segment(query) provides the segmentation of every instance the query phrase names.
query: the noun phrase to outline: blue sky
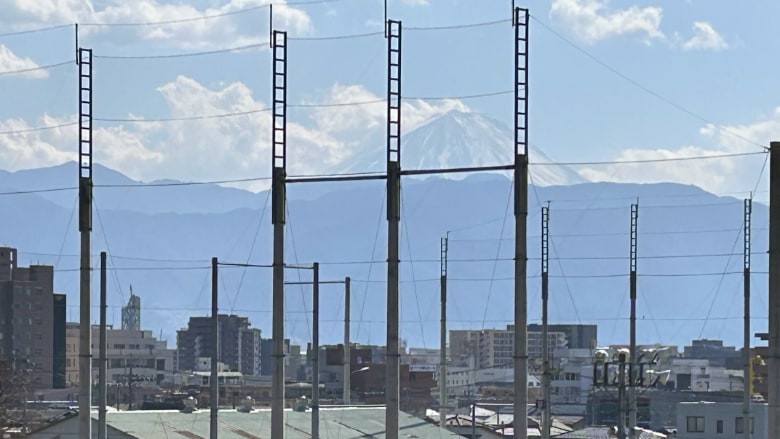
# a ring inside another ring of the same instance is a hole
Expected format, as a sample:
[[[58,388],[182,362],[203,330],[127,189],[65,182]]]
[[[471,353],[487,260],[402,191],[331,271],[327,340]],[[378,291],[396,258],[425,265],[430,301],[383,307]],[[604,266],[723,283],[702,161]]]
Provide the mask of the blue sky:
[[[758,152],[773,138],[780,139],[780,89],[775,68],[776,38],[772,37],[773,19],[780,11],[778,2],[758,1],[741,4],[716,0],[666,2],[630,0],[535,0],[518,4],[531,10],[530,141],[557,162],[617,161]],[[95,117],[99,119],[160,119],[247,112],[267,108],[270,97],[270,53],[266,44],[269,30],[267,0],[217,0],[182,3],[151,0],[129,2],[86,0],[0,0],[0,100],[12,104],[0,107],[0,168],[10,170],[52,165],[76,159],[76,126],[34,131],[30,128],[66,124],[76,119],[76,63],[15,74],[7,73],[74,60],[75,36],[73,25],[20,35],[13,32],[80,23],[80,46],[95,49]],[[453,97],[512,90],[512,54],[511,0],[390,0],[389,16],[404,22],[404,95],[408,97]],[[274,6],[274,26],[289,31],[289,104],[322,104],[376,101],[385,95],[385,41],[382,36],[383,2],[376,0],[334,0]],[[266,111],[204,120],[142,123],[95,121],[95,160],[143,181],[164,178],[199,180],[269,176],[270,117]],[[290,173],[325,173],[346,163],[360,150],[383,145],[385,106],[382,102],[354,106],[290,108]],[[694,184],[717,193],[744,197],[749,190],[766,191],[766,172],[761,173],[765,155],[647,164],[582,165],[576,168],[587,179],[635,182],[670,181]],[[512,119],[512,94],[502,94],[486,98],[435,100],[405,99],[404,126],[409,130],[450,109],[483,112],[509,125]],[[247,50],[188,57],[144,59],[118,59],[109,57],[170,55],[227,49],[255,45]],[[490,25],[444,30],[418,28],[496,22]],[[310,38],[370,34],[359,38],[314,41]],[[127,24],[192,19],[179,23],[133,26]]]

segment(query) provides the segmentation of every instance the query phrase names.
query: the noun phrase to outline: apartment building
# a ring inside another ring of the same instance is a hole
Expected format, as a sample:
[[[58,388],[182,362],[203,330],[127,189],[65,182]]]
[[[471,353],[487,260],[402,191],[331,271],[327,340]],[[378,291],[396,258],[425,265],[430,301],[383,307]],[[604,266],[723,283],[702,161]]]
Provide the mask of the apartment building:
[[[24,370],[28,375],[34,389],[60,388],[65,386],[65,323],[66,299],[64,295],[53,293],[53,266],[42,265],[18,266],[18,249],[7,247],[0,247],[0,360],[18,370]]]

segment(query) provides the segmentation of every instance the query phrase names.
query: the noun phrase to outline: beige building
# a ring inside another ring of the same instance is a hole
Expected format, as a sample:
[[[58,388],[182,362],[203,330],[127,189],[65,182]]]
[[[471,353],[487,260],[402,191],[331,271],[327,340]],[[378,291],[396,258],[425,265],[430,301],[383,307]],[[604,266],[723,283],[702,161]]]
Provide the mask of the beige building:
[[[66,325],[66,387],[77,387],[79,382],[79,365],[78,360],[79,336],[80,332],[79,327],[79,323],[68,322]]]
[[[107,360],[107,382],[111,384],[126,384],[131,378],[136,385],[159,385],[173,382],[175,349],[168,349],[166,341],[156,339],[149,330],[129,330],[115,329],[109,325],[106,332],[107,346],[106,356]],[[79,336],[80,332],[78,323],[68,323],[66,331],[66,348],[67,352],[66,363],[66,375],[69,386],[77,386],[79,382],[79,368],[78,364]],[[95,325],[92,328],[92,348],[93,362],[92,373],[94,382],[98,380],[99,350],[99,326]]]

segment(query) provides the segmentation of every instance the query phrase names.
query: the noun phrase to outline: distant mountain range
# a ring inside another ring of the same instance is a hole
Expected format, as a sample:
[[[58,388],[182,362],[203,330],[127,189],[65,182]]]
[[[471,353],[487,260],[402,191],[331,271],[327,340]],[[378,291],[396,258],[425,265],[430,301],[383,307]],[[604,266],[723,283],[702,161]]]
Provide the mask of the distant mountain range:
[[[692,186],[588,183],[567,166],[552,164],[532,167],[533,185],[529,187],[528,246],[529,322],[540,319],[540,205],[550,199],[550,322],[598,323],[600,344],[628,342],[629,206],[639,200],[639,262],[638,341],[683,345],[698,337],[721,338],[734,345],[741,345],[742,247],[743,200],[715,196]],[[128,298],[130,284],[142,300],[142,326],[163,334],[174,345],[176,329],[186,326],[188,315],[209,315],[210,259],[263,265],[271,262],[272,248],[268,192],[253,193],[239,189],[166,180],[143,183],[97,164],[94,168],[93,265],[96,269],[100,250],[110,254],[110,320],[119,325],[121,307]],[[500,328],[512,322],[514,224],[509,173],[473,173],[423,179],[403,178],[401,257],[402,336],[413,346],[438,346],[440,238],[449,233],[449,328]],[[379,180],[336,185],[301,184],[289,187],[285,258],[288,263],[322,263],[322,280],[353,278],[352,338],[361,343],[385,344],[386,241],[385,184]],[[70,321],[78,318],[78,273],[77,164],[72,162],[58,166],[14,172],[0,171],[0,244],[19,248],[20,263],[55,264],[57,290],[68,294]],[[481,114],[450,111],[403,135],[401,162],[404,169],[431,169],[512,164],[514,147],[511,130]],[[249,316],[254,325],[270,336],[271,278],[269,269],[223,266],[220,271],[220,310]],[[766,331],[767,208],[755,205],[753,225],[753,332]],[[287,286],[287,335],[300,342],[310,340],[310,288]],[[322,343],[337,343],[341,340],[342,296],[339,286],[323,286]],[[356,156],[336,172],[384,172],[383,146]],[[533,165],[553,162],[533,147],[528,154]],[[309,271],[287,270],[287,279],[308,280]],[[97,298],[97,270],[93,276],[93,297]]]
[[[528,245],[529,322],[539,321],[540,204],[551,199],[550,322],[599,324],[599,344],[628,342],[629,204],[640,200],[638,341],[683,345],[695,338],[721,338],[731,345],[741,345],[742,247],[743,200],[712,195],[695,187],[672,184],[632,185],[628,184],[585,183],[568,186],[533,186],[529,188]],[[210,257],[229,262],[270,263],[272,246],[268,195],[212,185],[147,187],[107,168],[96,166],[94,176],[97,187],[92,243],[94,268],[100,251],[109,251],[109,321],[119,326],[120,309],[129,296],[129,285],[142,300],[142,325],[175,343],[175,330],[186,325],[188,316],[209,314]],[[450,231],[449,328],[505,327],[512,320],[513,226],[509,178],[484,174],[453,180],[437,178],[404,180],[401,243],[401,334],[412,346],[438,346],[440,238]],[[360,343],[384,344],[386,233],[384,183],[377,181],[328,186],[312,185],[311,192],[291,191],[286,236],[286,260],[290,263],[322,262],[322,280],[353,278],[352,338]],[[68,293],[68,319],[78,320],[78,235],[75,182],[78,168],[72,163],[56,167],[0,174],[0,244],[18,248],[20,263],[54,264],[56,291]],[[220,311],[246,315],[270,337],[271,277],[268,268],[220,268]],[[766,331],[767,208],[754,205],[753,252],[753,332]],[[287,286],[287,335],[303,343],[310,339],[310,288]],[[339,343],[343,318],[341,286],[329,285],[322,288],[322,343]],[[308,280],[310,272],[287,270],[288,280]],[[93,298],[97,299],[98,271],[93,272]],[[33,192],[53,188],[65,188],[54,192]]]

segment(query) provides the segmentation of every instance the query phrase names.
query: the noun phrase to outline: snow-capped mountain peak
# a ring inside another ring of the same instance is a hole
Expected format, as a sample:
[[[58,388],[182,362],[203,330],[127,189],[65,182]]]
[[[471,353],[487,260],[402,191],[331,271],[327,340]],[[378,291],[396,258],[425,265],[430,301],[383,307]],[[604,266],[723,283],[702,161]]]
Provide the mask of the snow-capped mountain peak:
[[[508,165],[513,163],[514,148],[512,130],[501,123],[483,114],[456,110],[452,110],[431,119],[402,136],[401,157],[401,169],[432,169]],[[564,166],[538,166],[531,169],[534,185],[566,185],[585,182],[574,170]],[[385,168],[385,154],[384,147],[361,151],[345,163],[340,170],[344,172],[383,172]],[[529,157],[532,163],[551,163],[550,159],[540,151],[530,148]],[[466,174],[446,174],[450,178],[462,178]]]

